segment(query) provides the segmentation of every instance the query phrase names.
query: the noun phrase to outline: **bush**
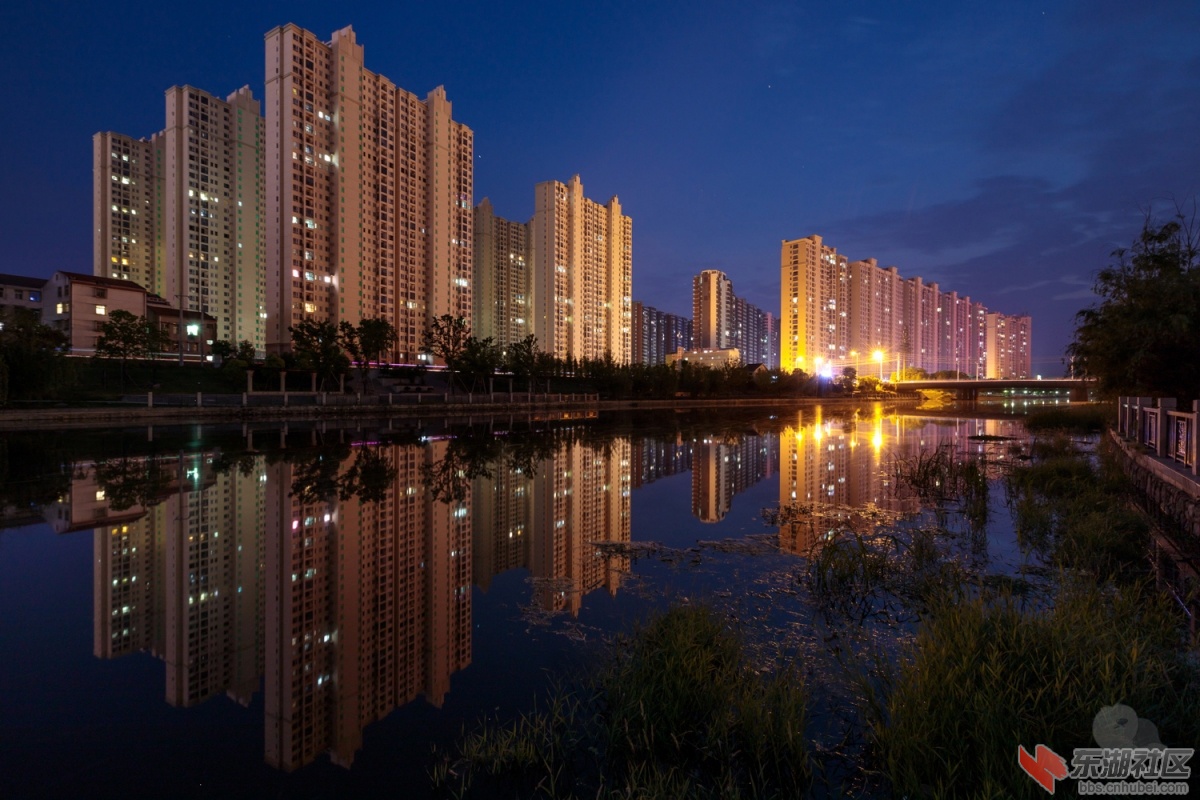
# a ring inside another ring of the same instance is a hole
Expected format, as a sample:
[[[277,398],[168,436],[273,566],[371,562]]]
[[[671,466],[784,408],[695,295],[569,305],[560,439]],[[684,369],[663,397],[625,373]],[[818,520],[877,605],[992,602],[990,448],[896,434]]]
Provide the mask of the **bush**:
[[[675,607],[619,643],[612,659],[595,680],[575,691],[558,691],[544,711],[522,716],[508,724],[485,724],[460,744],[462,771],[454,770],[448,757],[433,769],[434,784],[465,794],[478,774],[493,776],[514,796],[722,798],[736,797],[789,798],[802,795],[812,781],[812,762],[806,737],[808,691],[799,674],[787,666],[764,678],[747,668],[740,641],[714,612],[704,607]]]
[[[1200,727],[1200,704],[1196,668],[1185,661],[1179,637],[1179,619],[1161,594],[1138,587],[1106,592],[1093,585],[1069,587],[1050,611],[1029,611],[1008,597],[991,602],[980,600],[942,608],[923,626],[907,659],[883,675],[883,691],[869,690],[870,736],[880,765],[897,795],[932,797],[1040,797],[1043,790],[1014,765],[1016,747],[1044,744],[1061,754],[1092,745],[1092,722],[1102,707],[1123,703],[1157,724],[1164,744],[1194,747]]]

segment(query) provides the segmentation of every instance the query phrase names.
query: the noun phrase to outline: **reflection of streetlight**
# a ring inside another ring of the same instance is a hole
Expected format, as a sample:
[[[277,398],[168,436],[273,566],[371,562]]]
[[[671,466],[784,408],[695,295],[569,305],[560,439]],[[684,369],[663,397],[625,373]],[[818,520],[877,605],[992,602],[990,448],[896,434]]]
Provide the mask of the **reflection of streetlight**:
[[[883,380],[883,363],[884,355],[883,350],[877,349],[872,353],[872,358],[879,363],[879,367],[880,373],[879,377],[881,384]]]

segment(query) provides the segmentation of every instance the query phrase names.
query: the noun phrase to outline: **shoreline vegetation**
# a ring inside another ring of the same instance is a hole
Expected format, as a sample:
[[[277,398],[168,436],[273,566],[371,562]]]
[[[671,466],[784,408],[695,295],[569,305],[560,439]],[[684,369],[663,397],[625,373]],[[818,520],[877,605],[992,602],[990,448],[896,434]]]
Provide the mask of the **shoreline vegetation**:
[[[1035,798],[1045,791],[1018,768],[1014,751],[1042,744],[1069,758],[1073,748],[1093,746],[1093,721],[1102,708],[1122,703],[1156,724],[1162,742],[1175,748],[1200,745],[1200,671],[1179,605],[1154,583],[1147,552],[1152,526],[1106,442],[1091,436],[1110,409],[1082,406],[1030,414],[1030,443],[997,442],[1008,458],[976,464],[940,448],[896,464],[896,479],[935,512],[933,528],[885,520],[873,536],[848,527],[826,534],[797,570],[795,590],[808,593],[827,640],[850,642],[858,632],[869,645],[846,648],[836,660],[845,697],[822,697],[828,686],[803,652],[778,652],[771,664],[756,663],[746,639],[754,634],[788,642],[784,631],[752,631],[746,623],[704,602],[676,602],[607,645],[585,675],[555,689],[515,720],[486,719],[465,731],[453,752],[436,752],[429,777],[444,797],[645,798],[925,797]],[[951,516],[962,521],[967,542],[987,542],[988,488],[1000,489],[1029,572],[1022,577],[987,574],[954,557]],[[893,645],[879,646],[880,624],[893,625]],[[841,705],[831,720],[826,706]]]

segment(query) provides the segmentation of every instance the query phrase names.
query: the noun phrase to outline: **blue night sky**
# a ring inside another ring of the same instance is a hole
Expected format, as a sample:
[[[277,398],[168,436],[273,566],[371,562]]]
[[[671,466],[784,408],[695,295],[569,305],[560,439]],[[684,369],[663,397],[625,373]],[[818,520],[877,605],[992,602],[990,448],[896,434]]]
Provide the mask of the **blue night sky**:
[[[163,91],[186,82],[222,96],[247,83],[262,99],[264,34],[275,25],[294,22],[326,38],[345,24],[355,27],[369,68],[422,96],[440,84],[476,137],[475,201],[490,196],[499,215],[524,221],[532,214],[534,183],[580,173],[588,196],[602,203],[616,193],[634,222],[634,298],[674,313],[690,315],[690,278],[702,268],[724,269],[739,295],[778,314],[779,241],[817,233],[852,259],[872,257],[1005,312],[1033,314],[1035,372],[1059,375],[1075,312],[1092,303],[1091,280],[1113,249],[1132,242],[1149,208],[1163,217],[1200,194],[1200,4],[1193,2],[896,3],[638,2],[240,3],[47,2],[7,3],[0,16],[8,41],[1,58],[8,105],[0,126],[7,163],[0,212],[9,273],[47,276],[57,269],[91,272],[91,134],[104,129],[145,137],[164,126]]]

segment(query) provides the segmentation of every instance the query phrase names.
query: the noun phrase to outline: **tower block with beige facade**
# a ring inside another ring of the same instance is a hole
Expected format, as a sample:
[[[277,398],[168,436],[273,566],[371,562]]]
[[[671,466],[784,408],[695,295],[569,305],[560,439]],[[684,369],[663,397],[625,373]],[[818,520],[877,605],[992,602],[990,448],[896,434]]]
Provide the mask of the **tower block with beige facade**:
[[[473,132],[452,118],[452,106],[439,86],[423,100],[364,67],[363,49],[350,26],[340,30],[327,42],[290,23],[266,34],[267,178],[267,220],[272,233],[267,249],[268,350],[290,349],[289,327],[305,319],[356,323],[369,318],[386,318],[400,333],[394,359],[417,362],[422,335],[429,318],[446,314],[470,318],[472,311],[473,230]]]
[[[534,305],[533,330],[540,348],[560,358],[599,359],[609,354],[616,363],[629,364],[632,352],[632,223],[615,196],[605,205],[586,199],[578,174],[565,184],[551,180],[535,187],[535,213],[531,225]]]
[[[874,258],[851,262],[814,235],[781,243],[781,367],[786,370],[802,370],[808,374],[837,375],[849,366],[862,375],[887,375],[906,368],[990,378],[1024,378],[1030,376],[1030,317],[992,313],[982,305],[918,276],[902,279],[896,267],[880,267]]]
[[[163,152],[163,213],[160,220],[164,232],[161,295],[184,312],[207,313],[217,318],[217,338],[233,342],[251,341],[259,352],[263,352],[266,292],[263,267],[266,232],[264,213],[263,126],[259,105],[245,86],[223,101],[191,86],[169,88],[166,94],[166,128],[160,136]]]
[[[848,260],[834,248],[824,245],[821,236],[813,235],[805,238],[782,242],[781,285],[780,367],[787,371],[802,370],[810,374],[820,372],[823,365],[845,361],[849,351],[850,270]]]
[[[216,317],[216,337],[234,342],[247,340],[263,351],[266,295],[263,270],[266,221],[264,217],[263,124],[259,104],[245,86],[223,99],[190,86],[175,86],[166,91],[166,128],[146,141],[104,131],[93,136],[94,202],[94,276],[132,281],[187,312]]]
[[[530,224],[511,221],[495,215],[490,199],[484,198],[475,209],[475,273],[473,333],[480,338],[491,337],[502,347],[521,341],[532,331],[532,301],[530,237]]]
[[[164,294],[159,266],[162,260],[162,230],[156,223],[162,213],[162,134],[156,134],[150,139],[139,139],[113,132],[99,132],[93,136],[93,229],[94,276],[132,281],[157,294]]]

